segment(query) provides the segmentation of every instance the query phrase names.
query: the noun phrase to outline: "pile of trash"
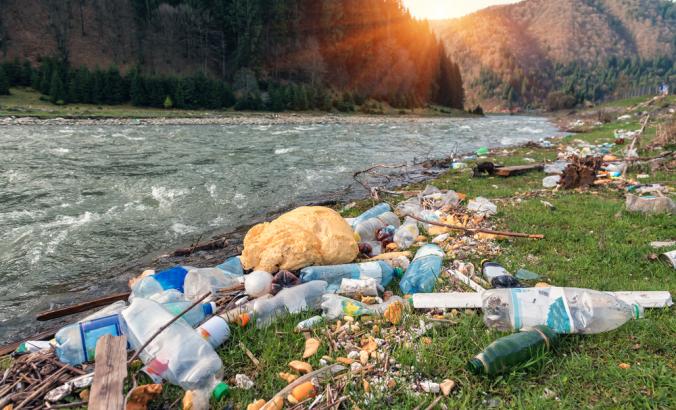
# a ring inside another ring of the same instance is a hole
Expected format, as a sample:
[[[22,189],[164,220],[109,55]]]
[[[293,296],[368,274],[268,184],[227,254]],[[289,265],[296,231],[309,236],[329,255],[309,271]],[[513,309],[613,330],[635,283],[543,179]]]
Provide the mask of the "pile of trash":
[[[128,408],[142,409],[161,392],[164,382],[184,388],[183,408],[205,409],[212,398],[219,401],[235,388],[250,389],[255,385],[248,375],[237,374],[234,387],[224,382],[223,364],[215,349],[229,343],[231,325],[265,328],[286,315],[310,310],[322,313],[298,324],[297,331],[306,336],[305,349],[278,377],[286,385],[276,395],[252,402],[247,409],[278,409],[294,405],[336,407],[346,399],[343,386],[356,383],[367,401],[372,393],[401,386],[414,392],[449,395],[455,386],[455,381],[423,379],[413,368],[401,365],[390,355],[395,347],[432,342],[425,334],[429,329],[452,321],[457,309],[482,309],[487,327],[520,332],[494,343],[474,358],[468,358],[468,369],[477,374],[496,375],[526,361],[540,351],[550,348],[561,334],[606,332],[642,315],[643,308],[671,303],[669,295],[619,295],[583,289],[544,286],[529,287],[539,275],[521,270],[514,277],[497,263],[485,262],[478,270],[466,258],[496,254],[500,251],[496,241],[510,237],[541,239],[541,235],[493,231],[489,219],[499,211],[493,201],[480,197],[468,200],[463,194],[430,186],[393,208],[383,202],[354,218],[343,218],[337,211],[322,207],[301,207],[251,228],[245,237],[243,253],[211,268],[177,266],[158,272],[149,269],[130,281],[130,296],[58,330],[51,341],[27,341],[15,352],[16,358],[0,383],[4,405],[49,407],[77,400],[123,400]],[[123,399],[122,388],[128,365],[140,361],[142,370],[154,383],[136,386]],[[442,276],[454,281],[458,290],[469,286],[472,292],[433,293]],[[314,369],[308,361],[324,343],[330,352],[319,359],[320,368]],[[406,322],[411,308],[429,313],[416,323]]]

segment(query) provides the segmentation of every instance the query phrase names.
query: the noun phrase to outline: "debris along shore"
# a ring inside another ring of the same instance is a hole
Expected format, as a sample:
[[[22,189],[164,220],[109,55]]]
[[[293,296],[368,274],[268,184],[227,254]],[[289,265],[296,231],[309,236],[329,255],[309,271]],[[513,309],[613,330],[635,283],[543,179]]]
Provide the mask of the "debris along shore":
[[[625,145],[600,146],[615,141],[613,132],[620,127],[638,131],[643,112],[630,124],[609,123],[589,133],[560,139],[550,148],[530,146],[484,154],[473,171],[470,157],[433,181],[434,187],[415,184],[398,190],[383,188],[378,178],[361,179],[379,199],[351,204],[340,209],[347,220],[327,207],[299,208],[248,231],[241,257],[218,261],[216,269],[175,268],[153,275],[149,271],[131,285],[132,303],[117,302],[99,314],[119,320],[121,333],[131,348],[123,359],[108,335],[92,347],[93,339],[68,339],[71,330],[98,330],[101,318],[64,329],[54,344],[25,344],[22,350],[39,350],[8,360],[0,388],[2,400],[19,408],[71,406],[96,405],[103,391],[112,403],[122,397],[132,408],[162,407],[205,408],[210,395],[212,409],[232,403],[238,408],[372,408],[383,403],[396,408],[541,406],[552,400],[566,407],[594,404],[639,405],[648,401],[658,407],[670,407],[672,376],[659,369],[673,365],[674,340],[664,337],[676,323],[668,307],[674,289],[673,268],[652,255],[673,249],[651,247],[650,243],[674,241],[672,217],[666,213],[636,213],[624,207],[627,190],[649,201],[656,189],[669,200],[673,189],[673,161],[653,170],[633,163],[624,177],[597,173],[594,181],[607,179],[612,182],[571,189],[542,187],[543,172],[535,171],[511,177],[490,176],[494,168],[477,165],[488,162],[507,166],[539,161],[550,163],[571,147],[577,151],[603,149],[622,159]],[[641,158],[673,149],[673,136],[660,149],[649,145],[660,138],[654,131],[670,119],[657,109],[637,142]],[[519,317],[507,296],[532,291],[541,300],[543,316]],[[142,350],[138,357],[108,378],[97,378],[99,367],[128,360]],[[493,330],[523,330],[517,339],[505,341]],[[479,230],[544,236],[507,238]],[[662,293],[609,294],[603,291],[629,291],[637,289]],[[92,381],[74,379],[78,370],[93,375]],[[415,308],[421,295],[428,300],[425,308]],[[368,261],[368,265],[352,265],[353,261]],[[504,349],[507,344],[520,346],[515,350]],[[651,385],[640,384],[648,376]]]

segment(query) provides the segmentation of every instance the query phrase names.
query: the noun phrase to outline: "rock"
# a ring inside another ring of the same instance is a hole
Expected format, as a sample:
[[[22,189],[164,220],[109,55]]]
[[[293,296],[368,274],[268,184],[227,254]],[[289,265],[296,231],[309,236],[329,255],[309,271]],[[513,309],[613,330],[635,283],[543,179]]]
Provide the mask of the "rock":
[[[296,360],[293,361],[288,364],[290,368],[302,374],[304,374],[312,372],[313,370],[312,366],[308,363]]]
[[[248,390],[254,387],[254,383],[249,377],[244,374],[236,374],[235,378],[236,386],[241,389],[246,390]]]
[[[350,371],[353,373],[357,373],[361,371],[363,367],[361,363],[357,362],[355,362],[350,365]]]
[[[449,379],[445,379],[440,385],[440,388],[444,396],[448,396],[455,386],[455,382],[454,381]]]
[[[312,356],[317,352],[320,345],[320,341],[315,338],[311,338],[306,340],[305,344],[305,348],[302,359],[306,359]]]

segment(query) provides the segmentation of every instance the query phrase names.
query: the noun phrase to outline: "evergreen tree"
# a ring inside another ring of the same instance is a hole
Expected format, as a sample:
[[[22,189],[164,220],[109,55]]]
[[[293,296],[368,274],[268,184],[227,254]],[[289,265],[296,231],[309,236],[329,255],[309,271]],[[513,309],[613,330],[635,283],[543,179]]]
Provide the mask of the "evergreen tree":
[[[0,67],[0,95],[9,95],[10,93],[10,87],[9,80],[3,67],[1,65]]]
[[[21,84],[19,85],[26,86],[30,86],[32,83],[33,73],[33,69],[29,61],[27,59],[23,64],[21,70]]]
[[[59,70],[53,70],[52,78],[49,93],[51,103],[59,104],[63,104],[67,99],[64,87],[62,78],[58,71]]]
[[[133,69],[130,74],[130,90],[129,92],[132,104],[136,106],[144,106],[148,104],[148,99],[145,87],[144,81],[137,69]]]

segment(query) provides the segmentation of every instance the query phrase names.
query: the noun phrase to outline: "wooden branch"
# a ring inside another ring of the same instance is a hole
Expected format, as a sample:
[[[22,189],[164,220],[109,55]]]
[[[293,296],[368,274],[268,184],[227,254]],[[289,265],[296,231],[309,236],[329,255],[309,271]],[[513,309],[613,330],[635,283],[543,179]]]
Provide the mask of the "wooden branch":
[[[38,313],[35,318],[39,321],[46,321],[78,313],[102,306],[108,305],[114,302],[128,299],[130,292],[124,292],[95,299],[61,308],[43,311]]]
[[[52,386],[54,382],[58,381],[59,377],[66,372],[67,368],[63,367],[44,380],[42,382],[38,388],[34,391],[27,397],[18,405],[13,410],[19,410],[23,408],[32,401],[39,397],[44,393]]]
[[[262,409],[275,408],[273,404],[273,400],[278,397],[285,399],[288,394],[297,386],[313,379],[313,378],[323,374],[329,372],[333,374],[346,370],[344,366],[337,364],[332,364],[319,369],[304,375],[295,380],[277,393],[262,407]]]
[[[135,360],[146,347],[161,333],[172,324],[178,320],[186,313],[196,306],[204,300],[211,295],[211,292],[207,292],[188,307],[181,312],[164,325],[157,330],[141,347],[137,349],[133,356],[128,361],[129,364]]]
[[[650,119],[650,115],[647,115],[644,119],[642,123],[642,125],[638,133],[633,138],[629,148],[628,148],[626,152],[629,153],[629,152],[634,150],[635,148],[636,143],[637,145],[639,139],[642,135],[644,133],[645,129],[648,124]],[[625,166],[623,171],[622,173],[622,177],[625,178],[629,167]],[[626,156],[625,159],[627,159]]]
[[[127,375],[127,365],[126,361],[127,353],[127,343],[126,336],[119,336],[105,335],[98,340],[96,347],[95,360],[95,371],[88,404],[88,408],[92,410],[122,410],[124,402],[123,389],[124,380]]]
[[[504,236],[513,237],[517,237],[533,239],[544,239],[544,234],[532,234],[518,233],[503,231],[497,231],[479,228],[468,228],[456,225],[452,225],[433,221],[429,221],[410,214],[406,214],[402,217],[410,217],[421,222],[432,225],[444,227],[454,230],[465,231],[463,232],[474,234],[479,233],[483,233]]]
[[[186,248],[179,248],[175,250],[172,254],[172,256],[188,256],[197,251],[201,251],[210,250],[220,249],[224,248],[226,240],[225,238],[220,238],[205,243],[200,245],[196,244],[193,246]]]

